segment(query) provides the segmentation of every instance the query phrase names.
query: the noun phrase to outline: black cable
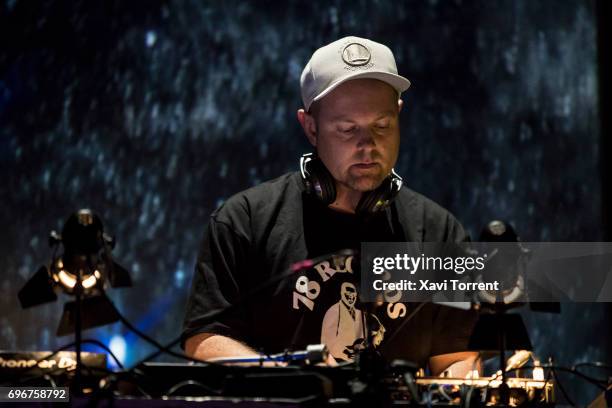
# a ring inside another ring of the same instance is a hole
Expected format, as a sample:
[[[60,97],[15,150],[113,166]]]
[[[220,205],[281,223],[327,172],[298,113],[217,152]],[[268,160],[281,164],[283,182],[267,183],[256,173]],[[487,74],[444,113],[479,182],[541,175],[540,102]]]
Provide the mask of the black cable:
[[[553,369],[571,373],[580,377],[601,389],[605,392],[606,388],[603,384],[607,383],[606,382],[596,378],[588,376],[579,371],[575,370],[571,368],[564,367],[552,366],[551,369]]]
[[[110,348],[100,341],[96,339],[86,339],[81,341],[84,344],[94,344],[106,351],[112,358],[115,362],[118,367],[122,370],[124,370],[124,366],[123,365],[117,357],[112,351]]]
[[[551,370],[553,374],[553,377],[559,388],[562,394],[565,399],[571,406],[576,407],[576,405],[572,399],[569,396],[562,384],[558,376],[555,371],[555,369],[551,367]]]
[[[128,382],[134,385],[139,392],[145,397],[149,399],[154,398],[149,394],[142,388],[138,382],[137,376],[141,374],[136,370],[133,371],[126,371],[118,372],[106,378],[107,382],[104,386],[104,388],[101,388],[93,393],[98,392],[109,389],[111,384],[118,382],[119,380]]]
[[[594,362],[584,362],[578,363],[572,366],[572,368],[577,370],[578,367],[584,367],[582,366],[598,368],[609,370],[612,370],[612,365],[611,365],[598,361]]]
[[[221,395],[221,391],[212,389],[214,388],[209,387],[198,381],[192,380],[184,380],[175,384],[168,389],[164,394],[166,396],[171,396],[177,391],[184,387],[188,386],[192,386],[194,385],[204,390],[205,391],[214,395]]]
[[[156,356],[162,353],[165,353],[175,357],[180,358],[185,360],[202,364],[213,365],[214,363],[207,362],[188,356],[183,353],[179,353],[170,349],[177,343],[167,345],[165,346],[138,329],[117,310],[117,313],[121,322],[131,331],[139,337],[152,345],[157,348]],[[143,361],[136,363],[136,367],[137,366],[145,362]]]

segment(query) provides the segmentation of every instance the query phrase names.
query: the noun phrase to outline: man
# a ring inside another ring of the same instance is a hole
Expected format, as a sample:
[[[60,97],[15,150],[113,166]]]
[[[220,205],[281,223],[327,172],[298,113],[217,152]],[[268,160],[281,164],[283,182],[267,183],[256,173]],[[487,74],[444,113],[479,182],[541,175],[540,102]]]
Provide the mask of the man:
[[[355,349],[356,341],[364,339],[364,332],[362,311],[356,308],[357,292],[355,285],[350,282],[343,282],[341,287],[340,300],[329,308],[324,316],[321,329],[321,343],[326,344],[331,354],[336,357],[345,360],[352,359],[356,351]]]
[[[401,94],[411,83],[398,74],[393,54],[386,46],[363,38],[347,37],[331,43],[315,52],[302,73],[301,86],[304,109],[297,110],[297,118],[316,154],[302,157],[301,172],[291,173],[233,196],[212,215],[199,257],[186,315],[184,336],[186,353],[204,360],[232,356],[251,356],[259,350],[269,353],[299,348],[328,339],[334,360],[350,360],[369,335],[385,357],[410,359],[438,374],[453,364],[454,375],[471,371],[476,354],[464,351],[474,321],[473,315],[429,304],[417,305],[399,303],[397,296],[389,295],[386,305],[365,312],[368,306],[351,303],[348,291],[358,289],[358,265],[352,256],[340,253],[344,249],[359,249],[362,242],[417,241],[463,241],[469,239],[460,224],[450,213],[426,198],[402,186],[401,179],[392,171],[399,152],[399,114],[402,108]],[[274,281],[300,260],[318,258],[311,268],[301,268],[286,279]],[[330,333],[329,322],[338,322],[342,321],[341,333]],[[346,309],[343,316],[327,316],[339,308],[342,303]],[[222,309],[226,311],[211,321],[209,313]]]

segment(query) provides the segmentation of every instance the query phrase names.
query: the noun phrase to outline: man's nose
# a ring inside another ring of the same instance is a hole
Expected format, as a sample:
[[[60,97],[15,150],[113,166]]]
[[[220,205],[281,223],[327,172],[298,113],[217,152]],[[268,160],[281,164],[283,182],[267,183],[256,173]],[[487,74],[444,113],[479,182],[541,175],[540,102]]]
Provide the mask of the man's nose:
[[[376,147],[375,133],[371,128],[367,127],[362,127],[359,131],[357,147]]]

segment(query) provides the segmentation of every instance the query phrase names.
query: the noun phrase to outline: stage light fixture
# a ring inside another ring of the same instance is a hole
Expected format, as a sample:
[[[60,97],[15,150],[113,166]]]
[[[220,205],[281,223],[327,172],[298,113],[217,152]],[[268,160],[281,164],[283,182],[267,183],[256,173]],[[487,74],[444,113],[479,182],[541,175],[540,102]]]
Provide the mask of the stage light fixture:
[[[65,304],[63,313],[57,332],[58,336],[69,334],[75,331],[78,315],[81,325],[80,330],[119,321],[118,313],[104,292],[107,287],[120,287],[131,286],[131,280],[128,272],[113,260],[110,253],[115,243],[114,239],[105,233],[101,219],[89,209],[81,209],[70,216],[63,227],[61,235],[54,231],[50,233],[49,242],[54,251],[49,267],[42,266],[19,292],[18,296],[23,309],[57,300],[57,294],[62,292],[77,299]],[[63,253],[57,256],[59,246],[63,247]]]
[[[49,267],[42,266],[19,292],[18,296],[23,309],[57,300],[57,293],[62,291],[76,300],[65,303],[64,309],[57,332],[58,336],[74,333],[75,341],[76,364],[72,389],[78,394],[83,393],[83,379],[81,354],[82,346],[82,330],[118,321],[120,317],[118,312],[110,300],[106,297],[105,288],[107,280],[111,287],[131,286],[131,280],[127,271],[112,260],[110,253],[114,246],[114,239],[105,233],[102,222],[98,216],[88,209],[81,209],[70,216],[64,225],[61,235],[54,231],[50,233],[49,242],[54,251]],[[57,257],[57,251],[61,244],[64,253]]]

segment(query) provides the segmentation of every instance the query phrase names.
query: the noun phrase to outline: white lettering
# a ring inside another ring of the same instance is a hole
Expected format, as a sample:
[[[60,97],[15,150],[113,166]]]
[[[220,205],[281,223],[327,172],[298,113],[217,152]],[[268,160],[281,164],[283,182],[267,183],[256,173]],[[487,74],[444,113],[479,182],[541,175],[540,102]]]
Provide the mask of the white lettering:
[[[326,261],[321,262],[321,263],[314,265],[314,269],[318,272],[324,283],[328,280],[336,273],[335,269],[331,267],[330,263]]]
[[[484,283],[485,282],[461,282],[458,280],[451,280],[453,290],[468,291],[495,291],[499,290],[499,281],[488,282]]]
[[[389,303],[387,306],[387,313],[388,317],[392,319],[396,319],[399,317],[404,317],[406,314],[406,306],[402,303]]]

